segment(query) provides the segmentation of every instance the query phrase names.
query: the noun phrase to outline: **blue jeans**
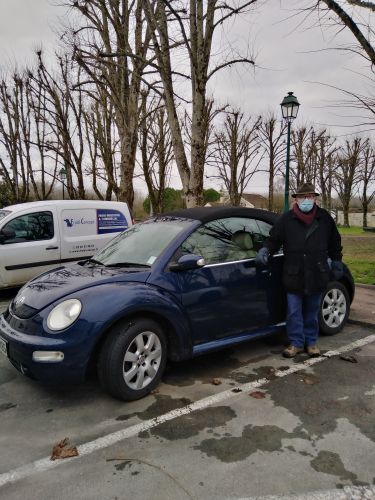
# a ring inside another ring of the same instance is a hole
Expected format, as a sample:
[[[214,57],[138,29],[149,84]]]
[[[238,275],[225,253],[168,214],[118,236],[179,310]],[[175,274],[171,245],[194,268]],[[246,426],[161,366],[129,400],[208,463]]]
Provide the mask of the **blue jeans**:
[[[307,295],[300,295],[289,293],[288,292],[287,297],[288,308],[287,306],[287,333],[290,344],[296,347],[301,348],[307,347],[316,344],[318,336],[319,330],[318,316],[321,299],[321,294]]]

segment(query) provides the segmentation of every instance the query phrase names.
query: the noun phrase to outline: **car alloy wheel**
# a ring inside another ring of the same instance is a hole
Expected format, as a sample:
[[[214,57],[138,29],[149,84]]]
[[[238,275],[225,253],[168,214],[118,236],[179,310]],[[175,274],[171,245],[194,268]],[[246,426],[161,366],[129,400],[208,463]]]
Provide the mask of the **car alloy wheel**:
[[[145,331],[136,336],[129,346],[124,356],[123,375],[125,382],[132,389],[139,390],[148,386],[156,376],[162,360],[162,350],[161,343],[157,335],[151,331]]]
[[[328,335],[332,335],[341,331],[345,324],[349,315],[350,303],[348,293],[345,287],[340,282],[334,282],[329,284],[328,288],[324,294],[322,299],[319,317],[319,321],[321,333]]]

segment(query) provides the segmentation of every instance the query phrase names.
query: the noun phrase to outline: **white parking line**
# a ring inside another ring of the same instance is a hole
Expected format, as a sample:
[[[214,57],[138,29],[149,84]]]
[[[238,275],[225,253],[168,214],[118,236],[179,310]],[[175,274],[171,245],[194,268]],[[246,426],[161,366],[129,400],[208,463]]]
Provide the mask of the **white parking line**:
[[[105,448],[115,444],[125,439],[130,438],[161,424],[192,412],[206,408],[213,405],[248,392],[267,384],[270,380],[266,378],[262,378],[255,381],[239,385],[233,388],[202,399],[184,407],[168,412],[165,414],[146,421],[112,433],[81,445],[77,447],[79,454],[77,457],[53,461],[48,457],[24,465],[2,474],[0,474],[0,487],[12,482],[14,482],[37,473],[46,471],[71,461],[77,460],[94,452]],[[273,377],[281,378],[310,366],[320,363],[330,358],[352,350],[359,347],[375,342],[375,334],[362,338],[338,349],[326,352],[323,356],[315,358],[310,358],[303,362],[296,364],[287,370],[279,371],[274,371]]]

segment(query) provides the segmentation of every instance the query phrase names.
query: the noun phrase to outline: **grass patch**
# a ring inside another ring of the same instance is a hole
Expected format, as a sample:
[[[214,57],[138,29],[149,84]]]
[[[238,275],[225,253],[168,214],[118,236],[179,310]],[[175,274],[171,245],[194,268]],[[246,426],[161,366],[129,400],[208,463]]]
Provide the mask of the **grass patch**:
[[[365,231],[360,227],[338,227],[338,229],[341,235],[354,235],[370,237],[375,235],[375,234],[370,231]]]
[[[352,273],[355,282],[365,284],[375,285],[375,235],[368,232],[364,232],[361,228],[339,228],[342,237],[343,253],[343,259],[350,269]],[[343,232],[343,230],[352,230],[352,232]]]

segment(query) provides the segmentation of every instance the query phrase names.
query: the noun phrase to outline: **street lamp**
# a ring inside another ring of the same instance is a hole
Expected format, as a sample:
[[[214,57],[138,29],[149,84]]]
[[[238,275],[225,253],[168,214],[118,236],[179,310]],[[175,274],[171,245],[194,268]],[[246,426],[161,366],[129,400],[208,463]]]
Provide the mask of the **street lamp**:
[[[59,177],[62,183],[62,187],[63,201],[64,199],[64,189],[65,185],[64,181],[65,181],[67,177],[67,173],[65,168],[63,166],[59,172]]]
[[[284,206],[284,212],[289,211],[289,173],[290,151],[290,142],[291,124],[293,120],[297,117],[298,111],[300,105],[297,99],[293,94],[293,92],[288,92],[287,97],[286,95],[281,103],[282,115],[285,121],[286,120],[288,128],[287,129],[287,153],[286,160],[285,183]]]

